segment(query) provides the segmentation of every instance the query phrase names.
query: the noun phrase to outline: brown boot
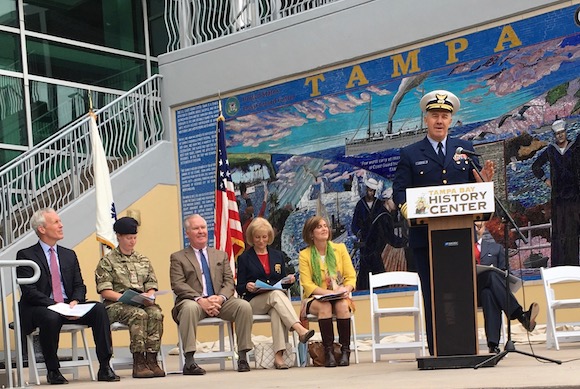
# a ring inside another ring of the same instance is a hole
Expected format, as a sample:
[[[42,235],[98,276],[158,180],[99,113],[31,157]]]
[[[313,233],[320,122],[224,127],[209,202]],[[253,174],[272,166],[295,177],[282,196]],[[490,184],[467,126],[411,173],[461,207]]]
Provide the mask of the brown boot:
[[[158,353],[156,352],[147,352],[146,355],[146,359],[147,367],[154,373],[154,377],[163,377],[166,375],[164,370],[158,365],[157,357]]]
[[[324,349],[325,357],[325,367],[335,367],[337,366],[335,358],[333,351],[334,334],[332,318],[326,319],[319,319],[318,322],[321,334]]]
[[[140,352],[134,352],[133,355],[133,369],[132,378],[150,378],[154,377],[154,372],[149,369],[146,362],[144,353]]]
[[[351,326],[350,319],[337,319],[337,326],[339,337],[339,342],[341,345],[341,357],[338,363],[338,366],[349,366],[350,350]]]

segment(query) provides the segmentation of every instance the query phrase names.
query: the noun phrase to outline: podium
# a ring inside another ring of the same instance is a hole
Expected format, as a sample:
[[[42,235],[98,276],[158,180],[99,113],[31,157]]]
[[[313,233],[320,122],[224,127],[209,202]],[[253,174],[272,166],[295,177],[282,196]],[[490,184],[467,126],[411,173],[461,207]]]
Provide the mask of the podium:
[[[468,184],[415,188],[407,189],[407,204],[408,218],[412,225],[424,225],[428,226],[432,317],[425,318],[432,321],[433,333],[433,357],[418,358],[420,368],[432,369],[445,368],[471,367],[482,361],[477,357],[479,350],[477,314],[476,265],[473,251],[474,233],[473,222],[480,220],[487,220],[494,211],[494,202],[493,183],[472,183]]]

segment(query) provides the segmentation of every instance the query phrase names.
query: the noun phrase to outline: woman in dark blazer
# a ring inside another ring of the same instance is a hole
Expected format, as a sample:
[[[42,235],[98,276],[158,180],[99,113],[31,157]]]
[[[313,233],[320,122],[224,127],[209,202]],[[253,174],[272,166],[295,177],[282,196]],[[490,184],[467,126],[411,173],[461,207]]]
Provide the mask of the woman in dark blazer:
[[[286,276],[284,257],[283,253],[268,246],[274,239],[273,228],[266,219],[257,216],[249,225],[246,231],[246,241],[251,246],[248,250],[238,257],[237,290],[238,294],[250,303],[254,314],[267,314],[271,316],[271,324],[274,350],[276,351],[274,365],[276,369],[287,369],[283,356],[283,352],[286,348],[287,336],[289,329],[297,331],[301,343],[306,343],[314,334],[314,330],[309,330],[302,326],[294,309],[286,293],[281,290],[261,289],[256,287],[257,280],[273,285],[282,280],[285,290],[295,282],[294,274]]]

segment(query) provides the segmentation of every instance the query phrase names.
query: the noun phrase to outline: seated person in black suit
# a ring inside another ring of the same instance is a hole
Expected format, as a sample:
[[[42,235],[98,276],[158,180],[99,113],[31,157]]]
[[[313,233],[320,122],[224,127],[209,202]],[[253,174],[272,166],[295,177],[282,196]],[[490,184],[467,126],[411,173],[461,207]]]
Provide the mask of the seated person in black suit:
[[[477,286],[478,304],[482,307],[483,311],[487,341],[490,353],[500,353],[499,346],[498,348],[501,326],[501,313],[507,311],[507,296],[509,300],[509,320],[517,319],[527,331],[532,332],[536,325],[536,318],[539,312],[539,306],[534,301],[530,306],[528,311],[524,311],[511,291],[506,297],[505,278],[497,272],[487,271],[477,275]],[[506,268],[504,248],[494,241],[493,237],[488,233],[484,222],[475,222],[475,228],[477,235],[477,240],[474,248],[476,260],[481,265],[491,265],[502,270]]]
[[[30,225],[39,238],[39,243],[17,252],[17,259],[27,259],[36,262],[41,270],[40,278],[35,284],[21,285],[22,295],[19,302],[23,334],[30,334],[38,327],[40,331],[39,336],[40,344],[48,372],[47,381],[51,384],[65,384],[69,382],[61,375],[59,360],[57,355],[60,331],[63,324],[78,324],[91,326],[96,347],[96,353],[99,361],[98,380],[112,382],[120,379],[108,365],[112,354],[112,344],[109,320],[104,305],[97,302],[93,308],[82,317],[66,317],[46,308],[58,302],[68,303],[71,307],[86,302],[86,287],[83,281],[77,256],[73,250],[55,244],[63,238],[63,225],[57,213],[50,207],[35,212],[31,218]],[[17,270],[18,277],[27,278],[33,276],[33,268],[21,265]]]

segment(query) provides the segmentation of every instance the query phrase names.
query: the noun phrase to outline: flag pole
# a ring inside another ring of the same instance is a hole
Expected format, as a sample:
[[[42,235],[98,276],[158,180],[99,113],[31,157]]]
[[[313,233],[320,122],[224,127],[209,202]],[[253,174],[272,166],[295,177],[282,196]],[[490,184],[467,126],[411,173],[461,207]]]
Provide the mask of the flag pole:
[[[228,255],[233,274],[235,274],[235,260],[240,253],[243,252],[244,246],[243,231],[237,206],[235,192],[228,161],[225,136],[225,118],[223,115],[221,103],[221,97],[218,93],[219,100],[218,102],[219,114],[216,127],[217,137],[216,160],[216,188],[214,222],[214,239],[216,248],[225,251]]]

